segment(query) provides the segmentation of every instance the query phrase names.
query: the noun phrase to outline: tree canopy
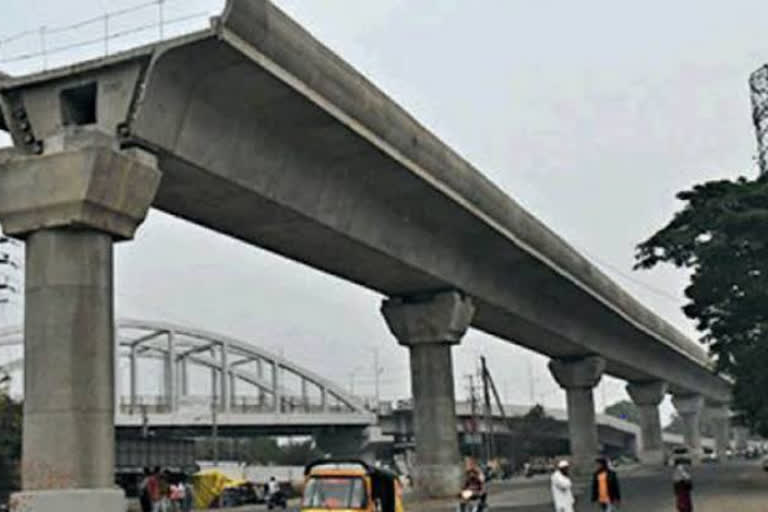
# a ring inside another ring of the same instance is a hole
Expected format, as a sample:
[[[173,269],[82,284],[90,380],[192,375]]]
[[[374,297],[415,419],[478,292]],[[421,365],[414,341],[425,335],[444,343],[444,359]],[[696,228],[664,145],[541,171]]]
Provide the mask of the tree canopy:
[[[756,431],[768,436],[768,395],[762,391],[768,387],[768,242],[768,180],[740,178],[736,180],[716,180],[697,185],[676,195],[685,204],[667,225],[637,247],[637,268],[648,269],[664,262],[690,271],[690,282],[684,291],[688,301],[683,308],[684,314],[695,321],[697,329],[702,333],[701,341],[707,345],[715,359],[717,371],[735,379],[733,408],[743,413],[746,423]]]
[[[639,412],[635,404],[628,400],[623,400],[606,407],[605,414],[633,423],[638,424],[640,423],[640,419]]]

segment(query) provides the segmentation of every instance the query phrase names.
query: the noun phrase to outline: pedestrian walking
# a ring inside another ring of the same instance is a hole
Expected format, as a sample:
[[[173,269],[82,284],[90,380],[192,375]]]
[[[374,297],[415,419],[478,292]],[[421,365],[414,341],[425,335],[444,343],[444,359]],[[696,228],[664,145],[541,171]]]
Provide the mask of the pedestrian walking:
[[[556,469],[551,476],[551,489],[555,512],[574,512],[575,499],[573,495],[572,486],[572,482],[569,475],[570,466],[568,460],[561,460],[557,465]]]
[[[159,477],[160,495],[160,500],[158,508],[158,512],[171,512],[172,508],[170,474],[167,470],[160,473]]]
[[[675,472],[673,478],[673,486],[676,499],[677,512],[693,512],[692,493],[693,486],[691,477],[684,462],[678,462],[676,465]]]
[[[604,457],[597,458],[598,467],[593,476],[592,483],[592,502],[598,503],[602,511],[609,512],[613,512],[617,510],[621,500],[621,496],[619,480],[615,471],[610,468],[608,459]]]
[[[171,506],[171,510],[174,512],[181,512],[183,503],[185,496],[185,489],[184,485],[179,478],[176,482],[171,484],[169,489]]]
[[[138,494],[141,508],[142,512],[152,512],[152,503],[149,495],[148,486],[148,482],[151,475],[151,470],[146,466],[143,471],[143,476],[139,483],[138,490]]]
[[[147,479],[146,490],[150,506],[151,512],[161,512],[162,498],[160,478],[160,468],[156,466]]]
[[[184,497],[182,503],[182,512],[189,512],[193,509],[194,501],[194,491],[192,485],[190,484],[186,475],[183,475],[181,482],[184,487]]]

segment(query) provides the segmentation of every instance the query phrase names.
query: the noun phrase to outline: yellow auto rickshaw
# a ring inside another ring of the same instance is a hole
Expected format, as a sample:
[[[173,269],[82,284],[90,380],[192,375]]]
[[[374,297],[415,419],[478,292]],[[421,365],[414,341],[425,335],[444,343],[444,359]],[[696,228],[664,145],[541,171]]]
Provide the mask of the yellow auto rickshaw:
[[[300,512],[349,511],[382,512],[404,512],[402,500],[402,488],[398,477],[392,473],[369,465],[362,461],[354,460],[327,459],[314,462],[305,467],[305,482]]]

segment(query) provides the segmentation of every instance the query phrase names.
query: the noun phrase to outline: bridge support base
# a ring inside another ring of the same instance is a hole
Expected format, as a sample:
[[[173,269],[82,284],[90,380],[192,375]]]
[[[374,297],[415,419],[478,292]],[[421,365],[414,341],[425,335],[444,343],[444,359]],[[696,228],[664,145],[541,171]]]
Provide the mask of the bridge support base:
[[[717,404],[707,406],[707,416],[714,428],[715,446],[719,460],[724,461],[726,458],[726,451],[729,447],[730,443],[730,412],[727,404]]]
[[[642,464],[652,466],[664,466],[666,458],[661,422],[658,408],[667,391],[667,384],[658,380],[651,382],[634,382],[627,385],[626,390],[637,407],[640,416],[641,438],[637,448],[637,456]]]
[[[32,491],[13,494],[10,501],[10,512],[123,512],[127,509],[123,491],[114,489],[70,489],[68,490]]]
[[[450,291],[416,299],[392,299],[384,302],[382,312],[392,332],[401,344],[409,347],[410,353],[412,392],[414,399],[414,430],[416,449],[416,462],[413,478],[417,493],[431,497],[450,497],[459,495],[463,470],[461,466],[457,432],[452,358],[451,346],[459,343],[470,323],[474,310],[471,300],[458,292]]]
[[[605,366],[605,360],[596,356],[592,356],[573,360],[552,360],[549,364],[550,371],[560,386],[566,390],[569,434],[572,462],[572,474],[580,478],[590,474],[595,464],[595,459],[598,455],[599,445],[593,394],[593,388],[600,382]]]
[[[673,398],[673,404],[684,424],[684,437],[685,443],[691,453],[692,463],[696,463],[700,462],[702,453],[701,434],[701,415],[704,404],[704,398],[699,395],[693,394],[691,395],[675,395]]]
[[[119,510],[104,505],[124,504],[113,491],[102,491],[114,486],[114,380],[113,241],[129,239],[145,217],[161,179],[151,156],[138,152],[119,152],[112,147],[112,139],[102,134],[73,128],[45,145],[52,152],[37,156],[18,155],[0,163],[0,219],[7,234],[26,240],[25,290],[25,387],[22,464],[22,487],[26,492],[16,495],[17,511],[31,511],[70,510]]]

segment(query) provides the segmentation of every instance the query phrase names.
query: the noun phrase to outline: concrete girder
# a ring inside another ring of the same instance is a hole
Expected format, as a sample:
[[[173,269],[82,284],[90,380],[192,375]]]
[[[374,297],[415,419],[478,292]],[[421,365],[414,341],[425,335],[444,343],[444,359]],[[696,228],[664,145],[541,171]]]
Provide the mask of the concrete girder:
[[[427,290],[460,289],[476,299],[473,326],[559,359],[595,353],[607,359],[607,373],[632,381],[669,379],[672,391],[698,390],[710,398],[728,400],[730,383],[712,375],[705,351],[648,310],[424,128],[368,81],[265,0],[230,0],[224,13],[211,30],[64,70],[2,81],[0,93],[7,112],[18,103],[27,109],[34,140],[49,140],[56,126],[50,119],[65,89],[95,80],[100,94],[110,82],[118,92],[97,97],[105,116],[96,123],[108,133],[119,132],[123,145],[139,145],[157,152],[165,176],[154,206],[394,297]],[[243,216],[258,222],[241,223]]]

